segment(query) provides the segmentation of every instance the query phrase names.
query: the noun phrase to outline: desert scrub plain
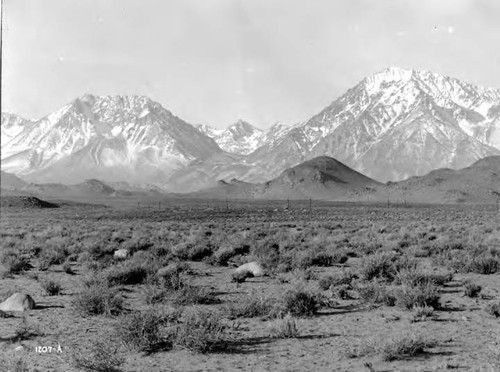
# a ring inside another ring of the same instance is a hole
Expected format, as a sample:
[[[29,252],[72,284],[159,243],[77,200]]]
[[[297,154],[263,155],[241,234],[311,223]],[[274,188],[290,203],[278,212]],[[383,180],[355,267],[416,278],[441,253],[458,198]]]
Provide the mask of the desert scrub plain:
[[[286,211],[282,202],[207,203],[200,201],[176,201],[158,208],[126,209],[67,205],[56,209],[1,208],[0,301],[17,291],[32,295],[37,307],[27,313],[0,312],[0,371],[441,371],[499,371],[500,363],[500,217],[493,206],[383,205],[335,203],[314,203],[313,210],[296,202]],[[258,262],[268,275],[255,277],[247,273],[235,273],[235,267],[248,262]],[[37,353],[35,347],[60,345],[63,352]],[[115,252],[122,249],[123,258],[115,257]]]

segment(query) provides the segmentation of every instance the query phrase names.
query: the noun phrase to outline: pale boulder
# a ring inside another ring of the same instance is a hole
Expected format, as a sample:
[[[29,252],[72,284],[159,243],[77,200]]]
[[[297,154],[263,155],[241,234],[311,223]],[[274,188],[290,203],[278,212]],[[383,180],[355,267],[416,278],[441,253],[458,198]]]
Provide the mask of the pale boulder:
[[[129,254],[129,251],[126,249],[119,249],[114,252],[114,258],[120,259],[124,259],[128,258]]]
[[[35,308],[35,303],[33,299],[30,295],[23,293],[15,293],[8,298],[0,304],[0,311],[19,311],[23,312]]]
[[[251,262],[242,265],[237,268],[236,271],[238,273],[245,272],[249,272],[253,274],[253,276],[257,277],[265,275],[265,271],[261,265],[257,262]]]

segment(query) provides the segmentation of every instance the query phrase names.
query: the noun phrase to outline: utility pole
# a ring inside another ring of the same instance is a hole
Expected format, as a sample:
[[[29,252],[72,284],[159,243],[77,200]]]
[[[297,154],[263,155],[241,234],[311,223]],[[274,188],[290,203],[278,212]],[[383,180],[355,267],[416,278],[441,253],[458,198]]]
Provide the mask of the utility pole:
[[[310,197],[309,202],[309,207],[311,214],[312,212],[312,200]]]

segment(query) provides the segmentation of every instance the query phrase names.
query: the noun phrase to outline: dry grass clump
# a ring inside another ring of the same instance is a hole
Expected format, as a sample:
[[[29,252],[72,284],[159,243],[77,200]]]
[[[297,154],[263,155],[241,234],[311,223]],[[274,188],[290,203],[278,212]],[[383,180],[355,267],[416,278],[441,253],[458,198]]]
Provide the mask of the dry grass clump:
[[[0,257],[0,261],[5,268],[8,274],[18,274],[31,268],[29,257],[20,253],[20,252],[10,249],[3,251]]]
[[[111,266],[103,272],[105,279],[109,285],[131,285],[144,283],[148,277],[156,272],[156,267],[149,262],[131,259],[132,260],[127,260]]]
[[[322,290],[327,290],[333,287],[344,285],[351,285],[353,279],[357,278],[356,274],[348,270],[343,270],[342,273],[338,273],[325,276],[320,279],[318,283]]]
[[[433,308],[429,306],[416,306],[414,307],[413,308],[413,316],[411,320],[412,322],[416,322],[425,321],[433,318],[434,312],[434,308]]]
[[[275,319],[270,325],[271,334],[273,338],[296,338],[300,336],[300,333],[298,327],[296,318],[289,313],[282,318]]]
[[[119,367],[125,362],[125,358],[119,354],[119,346],[114,339],[108,336],[105,340],[101,339],[95,339],[90,342],[86,342],[84,346],[79,348],[73,356],[73,364],[78,368],[86,371],[107,372],[116,372],[120,371]]]
[[[61,243],[55,244],[56,243],[45,245],[38,257],[38,266],[40,270],[44,270],[48,269],[52,265],[58,265],[64,263],[69,254],[66,247],[63,242],[59,242]]]
[[[128,347],[134,350],[149,353],[160,350],[170,350],[173,346],[173,340],[175,333],[173,327],[181,313],[171,314],[162,313],[155,309],[150,309],[145,311],[134,312],[119,319],[119,321],[115,326],[115,332],[118,338]]]
[[[265,316],[269,316],[271,313],[275,305],[275,301],[270,298],[262,296],[247,296],[238,298],[236,301],[230,303],[225,306],[225,311],[226,315],[229,319],[244,318],[249,318]]]
[[[281,299],[283,308],[282,310],[282,314],[288,313],[294,316],[300,317],[313,315],[319,310],[320,304],[316,295],[304,289],[288,290]]]
[[[396,299],[396,305],[402,308],[410,310],[418,306],[422,307],[426,306],[434,309],[438,309],[440,305],[440,296],[438,288],[434,284],[429,282],[430,283],[413,286],[403,285],[394,290],[394,295]]]
[[[436,342],[430,340],[422,334],[411,331],[407,331],[389,341],[383,342],[379,350],[384,361],[390,361],[399,360],[425,353],[425,349],[430,348],[436,345]]]
[[[380,252],[364,257],[361,262],[359,270],[359,277],[363,280],[368,281],[374,279],[384,279],[389,281],[393,279],[396,273],[396,269],[395,262],[396,258],[395,254],[391,253],[383,252]]]
[[[393,288],[386,285],[382,283],[375,279],[374,281],[366,283],[357,283],[354,285],[354,289],[358,294],[359,298],[367,302],[375,304],[383,304],[389,306],[395,306],[396,299],[393,292]]]
[[[426,336],[413,330],[408,330],[395,337],[384,341],[379,339],[371,338],[364,339],[361,343],[350,348],[345,351],[345,355],[350,358],[354,358],[363,357],[369,355],[380,355],[383,361],[391,361],[405,359],[425,353],[425,349],[434,347],[436,342],[428,339]]]
[[[214,311],[204,310],[194,308],[186,313],[181,324],[177,328],[173,341],[174,347],[187,349],[196,352],[203,353],[224,351],[230,346],[227,333],[227,327],[223,322],[220,313]]]
[[[424,285],[430,283],[439,286],[451,281],[453,278],[453,273],[449,272],[429,272],[424,270],[417,266],[413,266],[415,267],[406,268],[399,270],[396,275],[396,282],[400,284],[412,287]]]
[[[212,290],[208,288],[200,286],[186,285],[176,291],[170,292],[169,299],[174,305],[178,306],[182,306],[198,304],[216,304],[220,303],[220,301]]]
[[[81,292],[75,296],[72,301],[72,305],[75,310],[83,316],[91,316],[98,315],[113,316],[121,314],[124,310],[124,299],[116,288],[109,287],[105,284],[92,282],[87,284]]]
[[[481,286],[476,284],[469,280],[466,280],[464,284],[464,291],[466,296],[472,298],[474,298],[478,296],[482,289],[482,287]]]

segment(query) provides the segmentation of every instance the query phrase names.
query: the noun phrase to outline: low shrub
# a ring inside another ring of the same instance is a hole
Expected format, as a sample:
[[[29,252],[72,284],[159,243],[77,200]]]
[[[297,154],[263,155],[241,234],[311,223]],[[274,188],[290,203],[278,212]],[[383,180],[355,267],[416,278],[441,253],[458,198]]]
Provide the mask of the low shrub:
[[[382,252],[370,255],[362,259],[359,270],[359,275],[361,279],[369,281],[376,278],[381,279],[392,280],[396,273],[396,268],[394,264],[395,254]]]
[[[51,296],[58,295],[60,294],[62,290],[62,286],[60,282],[52,279],[44,279],[40,281],[41,286],[47,295]]]
[[[313,294],[304,290],[290,290],[285,293],[282,299],[284,309],[283,310],[283,314],[289,313],[294,316],[309,316],[315,314],[319,308],[319,304],[316,296]]]
[[[87,371],[106,372],[118,372],[121,365],[125,362],[125,358],[119,355],[119,346],[112,338],[108,337],[106,340],[96,339],[91,342],[87,342],[84,347],[80,347],[73,357],[73,363],[76,367]]]
[[[411,267],[413,268],[408,268],[398,271],[395,278],[397,283],[411,287],[424,285],[428,283],[431,283],[439,286],[445,284],[453,279],[453,273],[449,272],[433,273],[422,269],[418,267]]]
[[[69,254],[65,247],[59,246],[50,245],[43,248],[39,255],[38,260],[40,270],[47,269],[52,265],[58,265],[64,263]]]
[[[28,257],[23,255],[16,251],[12,250],[7,250],[2,253],[0,257],[0,261],[5,268],[9,274],[18,274],[31,268],[30,261]]]
[[[497,272],[500,266],[500,262],[498,258],[490,256],[475,256],[471,261],[468,268],[468,271],[481,274],[493,274]]]
[[[217,304],[221,302],[216,296],[213,291],[205,287],[196,286],[190,285],[186,285],[176,291],[171,292],[169,299],[173,304],[179,306],[183,306],[197,304]]]
[[[170,350],[173,346],[175,335],[175,330],[172,324],[178,319],[173,319],[169,318],[155,309],[148,309],[150,310],[135,312],[127,315],[120,319],[115,326],[115,332],[120,340],[129,348],[138,351],[149,353],[160,350]]]
[[[274,302],[272,299],[261,296],[262,297],[246,296],[239,299],[225,306],[225,311],[229,319],[244,318],[251,318],[255,317],[268,316],[271,312],[274,306]]]
[[[426,348],[434,347],[436,343],[427,339],[423,334],[409,331],[402,334],[382,344],[380,348],[380,352],[384,361],[391,361],[404,359],[418,355],[423,354]]]
[[[382,284],[377,280],[367,283],[357,283],[354,287],[354,289],[358,294],[361,299],[367,302],[375,304],[383,304],[389,306],[394,306],[396,301],[392,288]]]
[[[356,274],[355,274],[345,269],[342,273],[338,273],[325,276],[320,279],[318,284],[322,290],[328,290],[332,286],[351,285],[352,280],[356,278]]]
[[[76,311],[80,313],[83,316],[88,316],[101,315],[112,316],[121,314],[124,310],[124,301],[118,290],[99,283],[100,284],[90,284],[84,287],[83,291],[76,295],[73,299],[72,304]]]
[[[434,308],[433,308],[429,306],[416,306],[414,307],[413,308],[413,313],[412,322],[427,321],[425,320],[431,319],[434,313]]]
[[[467,297],[474,298],[478,296],[482,289],[482,287],[470,281],[466,281],[464,284],[464,288],[465,294]]]
[[[344,300],[352,299],[351,293],[350,293],[352,289],[352,286],[347,284],[344,284],[333,287],[330,287],[331,290],[334,297],[339,299]]]
[[[270,324],[270,328],[271,332],[273,338],[294,338],[299,337],[300,333],[298,329],[296,317],[295,319],[291,314],[287,314],[282,318],[276,319]]]
[[[205,353],[209,352],[222,351],[228,348],[229,344],[227,336],[227,326],[223,324],[221,315],[217,312],[207,310],[195,309],[188,312],[185,316],[182,323],[178,326],[174,340],[174,347],[183,348],[196,352]]]
[[[105,270],[104,275],[105,279],[109,285],[128,285],[139,284],[144,283],[149,275],[154,273],[155,268],[150,266],[144,262],[140,262],[133,260],[128,260],[112,266]]]
[[[435,285],[431,283],[414,286],[403,285],[395,289],[394,293],[396,300],[396,304],[402,308],[410,310],[418,306],[424,307],[425,306],[431,307],[435,309],[439,309],[439,303],[440,297],[438,289]]]

